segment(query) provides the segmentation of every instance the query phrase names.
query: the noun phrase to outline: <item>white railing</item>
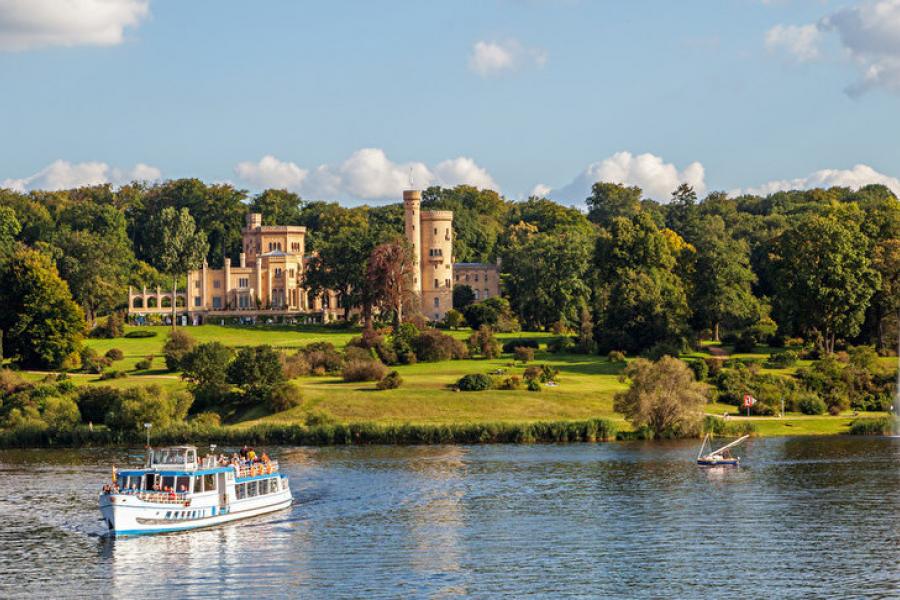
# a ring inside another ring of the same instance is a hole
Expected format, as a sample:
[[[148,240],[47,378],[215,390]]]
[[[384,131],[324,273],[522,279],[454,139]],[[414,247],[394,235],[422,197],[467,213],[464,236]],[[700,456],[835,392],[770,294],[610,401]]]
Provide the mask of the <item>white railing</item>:
[[[257,463],[250,465],[246,465],[234,466],[237,478],[244,478],[270,474],[277,472],[279,468],[277,461],[270,461],[267,463]]]

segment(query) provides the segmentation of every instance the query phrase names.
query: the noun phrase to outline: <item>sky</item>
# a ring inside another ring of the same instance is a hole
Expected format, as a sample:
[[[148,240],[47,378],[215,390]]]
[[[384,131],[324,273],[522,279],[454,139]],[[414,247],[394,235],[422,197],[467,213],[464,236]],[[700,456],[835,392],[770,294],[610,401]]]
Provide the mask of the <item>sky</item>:
[[[541,193],[567,204],[581,205],[594,180],[640,185],[648,196],[664,202],[679,183],[688,182],[701,194],[713,191],[767,193],[781,189],[883,183],[900,192],[900,0],[685,0],[673,1],[485,0],[474,2],[147,0],[0,0],[0,186],[19,190],[58,189],[95,183],[194,177],[256,191],[269,187],[287,188],[310,200],[336,200],[348,205],[397,201],[403,188],[465,183],[494,189],[514,200]]]

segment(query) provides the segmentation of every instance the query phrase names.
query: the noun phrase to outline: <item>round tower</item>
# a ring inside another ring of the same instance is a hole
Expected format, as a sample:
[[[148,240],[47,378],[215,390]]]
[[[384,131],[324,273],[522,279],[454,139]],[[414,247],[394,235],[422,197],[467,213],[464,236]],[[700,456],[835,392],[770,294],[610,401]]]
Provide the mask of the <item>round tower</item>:
[[[416,293],[422,292],[422,271],[420,267],[422,263],[420,258],[422,250],[421,215],[420,207],[421,201],[421,192],[417,190],[405,190],[403,194],[405,221],[405,233],[406,237],[413,247],[414,271],[414,279],[413,288]]]
[[[421,250],[422,312],[428,319],[441,320],[452,306],[452,264],[453,240],[452,227],[453,211],[426,211],[421,213]]]

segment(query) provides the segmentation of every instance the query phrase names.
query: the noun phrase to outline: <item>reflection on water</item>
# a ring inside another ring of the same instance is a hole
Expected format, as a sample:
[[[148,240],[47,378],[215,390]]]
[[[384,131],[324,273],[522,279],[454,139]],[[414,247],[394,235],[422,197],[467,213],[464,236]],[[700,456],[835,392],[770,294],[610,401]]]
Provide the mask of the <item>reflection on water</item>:
[[[208,530],[124,540],[105,539],[95,495],[112,462],[124,464],[127,451],[0,451],[0,548],[0,597],[142,596],[189,597],[519,597],[524,595],[643,597],[886,597],[900,595],[900,439],[832,437],[751,440],[742,450],[744,466],[737,469],[697,469],[695,442],[631,443],[554,446],[307,448],[272,449],[291,478],[296,502],[290,510]]]

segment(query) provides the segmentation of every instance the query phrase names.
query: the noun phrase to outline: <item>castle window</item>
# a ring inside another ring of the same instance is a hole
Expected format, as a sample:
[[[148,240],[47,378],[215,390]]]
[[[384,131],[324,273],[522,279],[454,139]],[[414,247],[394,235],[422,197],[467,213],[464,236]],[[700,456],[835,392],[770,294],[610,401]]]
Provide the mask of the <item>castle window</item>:
[[[277,277],[281,277],[282,275],[282,269],[280,268],[275,268],[275,276]]]
[[[488,298],[490,295],[488,288],[484,289],[484,298]]]
[[[465,274],[465,281],[469,282],[469,274],[467,274],[469,273]]]
[[[474,276],[474,281],[477,282],[479,281],[479,276],[480,275],[476,274]]]
[[[439,281],[438,279],[434,279],[434,288],[439,288],[440,286]]]
[[[440,299],[439,297],[435,297],[434,300],[434,306],[435,308],[439,308],[440,306]]]
[[[200,280],[195,280],[195,289],[199,289],[200,287]]]
[[[202,306],[201,299],[201,297],[199,296],[195,296],[194,299],[194,305],[195,307],[199,307]]]
[[[446,279],[445,282],[445,287],[448,287],[448,289],[451,285],[451,281],[450,279]]]
[[[249,287],[249,278],[239,278],[239,280],[238,287],[245,288]]]
[[[488,280],[488,275],[486,272],[484,275],[484,281],[487,282]]]
[[[215,289],[219,289],[221,286],[221,281],[219,280],[214,280],[213,283],[213,288]]]
[[[290,278],[294,278],[295,276],[295,271],[294,269],[290,269],[289,272],[289,276]]]
[[[222,305],[222,298],[219,296],[214,296],[212,299],[212,305],[213,309],[221,309]]]
[[[434,228],[434,235],[437,235],[438,233],[438,229],[436,228]]]
[[[475,289],[474,291],[473,289],[474,295],[474,299],[477,300],[479,299],[479,290]]]
[[[455,277],[455,281],[459,282],[460,278],[459,274],[456,274]]]

